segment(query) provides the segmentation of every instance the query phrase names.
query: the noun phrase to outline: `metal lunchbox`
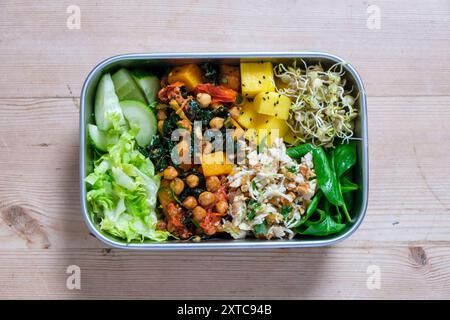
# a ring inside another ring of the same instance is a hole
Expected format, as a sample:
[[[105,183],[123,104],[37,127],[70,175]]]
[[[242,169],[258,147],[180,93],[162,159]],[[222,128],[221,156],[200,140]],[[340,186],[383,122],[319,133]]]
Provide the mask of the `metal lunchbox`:
[[[156,249],[160,250],[171,249],[201,249],[276,248],[315,247],[335,244],[349,237],[360,225],[365,215],[368,199],[368,135],[366,98],[363,84],[359,75],[351,64],[344,64],[346,82],[360,92],[357,103],[359,110],[359,115],[355,122],[355,137],[359,138],[357,144],[358,162],[355,168],[355,178],[361,187],[355,194],[354,205],[352,213],[356,221],[338,234],[326,237],[308,238],[296,238],[289,240],[266,240],[252,239],[236,240],[217,237],[199,242],[176,240],[171,240],[164,242],[153,242],[149,241],[128,243],[101,231],[96,222],[92,220],[88,212],[88,204],[86,200],[86,186],[84,179],[93,170],[92,152],[86,132],[88,124],[94,121],[93,114],[95,91],[101,75],[107,72],[112,72],[122,67],[137,67],[150,69],[154,67],[160,68],[165,66],[189,63],[216,62],[231,64],[238,64],[242,61],[260,60],[285,63],[297,59],[303,59],[307,64],[320,63],[325,68],[344,60],[332,54],[316,52],[265,53],[185,53],[127,54],[112,57],[103,61],[92,70],[85,81],[82,89],[80,103],[80,155],[79,164],[81,205],[82,213],[89,229],[97,238],[114,247],[126,249],[141,249],[145,250]]]

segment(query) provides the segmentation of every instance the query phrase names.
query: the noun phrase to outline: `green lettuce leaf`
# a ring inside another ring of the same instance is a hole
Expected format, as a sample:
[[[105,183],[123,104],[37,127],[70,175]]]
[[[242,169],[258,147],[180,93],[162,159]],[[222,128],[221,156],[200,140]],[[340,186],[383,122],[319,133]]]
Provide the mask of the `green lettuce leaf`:
[[[166,241],[170,233],[164,231],[156,230],[157,217],[156,212],[156,197],[160,182],[159,176],[155,175],[155,170],[152,162],[135,149],[135,131],[131,130],[122,133],[117,143],[109,148],[109,151],[94,163],[94,171],[84,179],[88,187],[87,200],[90,205],[92,212],[100,221],[100,229],[114,236],[125,239],[129,242],[134,241],[143,241],[147,239],[155,241]]]

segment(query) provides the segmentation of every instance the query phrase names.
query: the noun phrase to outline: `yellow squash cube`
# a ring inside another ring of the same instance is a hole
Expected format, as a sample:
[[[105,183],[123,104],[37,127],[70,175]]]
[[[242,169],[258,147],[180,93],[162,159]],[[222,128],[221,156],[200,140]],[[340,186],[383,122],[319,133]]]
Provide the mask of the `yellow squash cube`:
[[[233,168],[233,164],[229,162],[225,155],[226,154],[222,151],[212,153],[203,155],[201,162],[204,177],[219,175],[227,174],[231,173]]]
[[[241,79],[241,88],[243,96],[249,98],[253,97],[257,94],[262,91],[267,92],[271,92],[275,91],[275,85],[273,71],[273,67],[271,62],[250,62],[246,63],[240,63]]]
[[[273,117],[269,117],[268,119],[258,126],[258,140],[260,144],[265,138],[266,141],[266,145],[271,146],[275,138],[283,138],[290,130],[285,120],[280,119]]]
[[[168,82],[171,84],[175,82],[179,81],[185,84],[189,92],[193,91],[198,85],[198,84],[202,83],[202,75],[203,77],[202,71],[198,65],[194,64],[187,64],[180,66],[174,67],[171,71],[168,76]]]
[[[236,119],[241,126],[248,129],[256,127],[260,123],[266,120],[267,120],[268,117],[257,113],[253,102],[246,100],[245,100],[242,107],[240,114]]]
[[[294,145],[299,141],[298,138],[290,128],[288,132],[283,138],[284,142],[288,143],[289,144]]]
[[[254,99],[254,107],[258,113],[266,115],[270,115],[283,120],[287,120],[289,116],[289,111],[291,106],[291,102],[290,98],[282,94],[274,92],[260,92]]]

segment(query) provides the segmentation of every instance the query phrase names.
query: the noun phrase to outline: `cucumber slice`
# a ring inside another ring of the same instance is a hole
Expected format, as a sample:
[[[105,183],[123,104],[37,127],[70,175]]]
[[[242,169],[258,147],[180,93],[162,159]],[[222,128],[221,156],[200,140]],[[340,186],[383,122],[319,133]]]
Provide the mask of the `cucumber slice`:
[[[112,81],[114,82],[114,86],[119,99],[120,100],[137,100],[142,102],[146,104],[147,102],[145,97],[138,85],[136,83],[128,70],[124,68],[122,68],[112,75]]]
[[[107,147],[114,144],[118,142],[118,136],[116,135],[111,135],[98,129],[98,127],[92,124],[88,124],[88,135],[92,144],[93,144],[95,148],[101,151],[105,152],[107,151]]]
[[[96,123],[100,130],[106,131],[114,127],[118,127],[126,123],[123,116],[122,110],[120,106],[119,101],[114,89],[114,85],[110,74],[104,74],[100,80],[97,88],[95,102],[95,111],[94,109]]]
[[[157,95],[160,89],[160,81],[157,76],[151,73],[143,71],[136,70],[131,71],[131,75],[145,95],[148,104],[151,104],[157,100]]]
[[[157,121],[155,116],[148,106],[143,103],[139,101],[133,100],[125,100],[120,102],[124,115],[128,122],[131,128],[139,128],[139,131],[135,139],[139,146],[144,147],[148,145],[157,131]]]

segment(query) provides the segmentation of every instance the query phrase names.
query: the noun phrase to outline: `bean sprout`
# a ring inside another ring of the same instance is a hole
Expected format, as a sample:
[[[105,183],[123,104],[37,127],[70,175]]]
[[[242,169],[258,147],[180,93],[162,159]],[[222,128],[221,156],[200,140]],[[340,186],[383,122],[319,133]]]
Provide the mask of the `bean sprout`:
[[[345,63],[336,63],[325,72],[320,63],[316,65],[307,66],[303,60],[304,69],[297,67],[297,60],[290,67],[280,63],[274,67],[274,74],[288,87],[276,89],[281,93],[292,98],[291,114],[287,122],[296,139],[295,143],[310,141],[317,145],[331,146],[336,137],[346,141],[353,138],[353,121],[358,114],[354,104],[359,96],[359,92],[356,96],[352,96],[353,87],[349,90],[345,89],[346,81],[343,77],[345,72],[343,67]]]

